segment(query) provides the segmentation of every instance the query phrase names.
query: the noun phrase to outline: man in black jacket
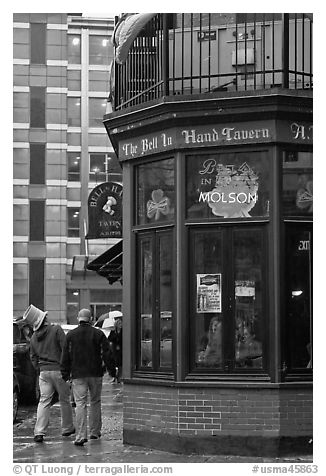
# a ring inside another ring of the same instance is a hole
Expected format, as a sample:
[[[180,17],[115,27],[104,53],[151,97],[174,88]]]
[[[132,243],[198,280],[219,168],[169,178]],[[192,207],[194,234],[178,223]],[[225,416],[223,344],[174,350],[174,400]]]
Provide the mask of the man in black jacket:
[[[64,380],[72,379],[72,385],[74,397],[76,405],[76,437],[74,444],[78,446],[83,446],[87,441],[87,396],[89,390],[90,398],[90,415],[89,422],[90,438],[95,439],[100,438],[102,422],[101,413],[101,403],[102,381],[104,371],[110,367],[110,350],[108,341],[104,334],[100,329],[96,328],[91,325],[91,312],[87,309],[81,309],[78,314],[78,320],[79,324],[77,328],[69,331],[66,337],[61,360],[61,372]]]

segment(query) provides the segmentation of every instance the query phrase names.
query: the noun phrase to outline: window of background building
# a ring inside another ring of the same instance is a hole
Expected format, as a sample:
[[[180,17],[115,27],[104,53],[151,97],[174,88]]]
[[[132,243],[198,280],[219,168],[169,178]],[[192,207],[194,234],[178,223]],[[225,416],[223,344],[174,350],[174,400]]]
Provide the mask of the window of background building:
[[[30,44],[31,48],[30,53],[31,64],[46,64],[46,23],[31,23],[30,28]]]
[[[45,144],[39,143],[30,143],[30,184],[45,184]]]
[[[68,113],[68,126],[76,127],[80,127],[81,123],[81,98],[79,97],[68,97],[67,103]]]
[[[80,180],[80,164],[81,160],[80,156],[80,152],[69,152],[68,151],[67,156],[68,168],[67,166],[68,178],[67,176],[68,181],[75,181],[79,182]]]
[[[79,304],[80,290],[78,289],[67,289],[66,292],[66,296],[67,318],[67,323],[70,324],[77,324],[77,317],[80,306]]]
[[[81,62],[81,36],[77,34],[68,34],[68,63],[71,64],[80,64]]]
[[[44,241],[45,219],[45,200],[30,200],[30,241]]]
[[[30,87],[30,126],[37,128],[45,128],[45,100],[46,88],[42,87]]]
[[[71,91],[81,91],[81,72],[77,70],[68,70],[67,74],[68,80],[68,90]]]
[[[89,64],[94,65],[109,65],[113,57],[113,47],[110,38],[105,36],[91,35],[89,37]]]
[[[118,162],[117,158],[115,154],[95,153],[91,153],[89,156],[90,163],[89,165],[90,167],[89,180],[98,183],[104,182],[108,181],[108,174],[112,173],[121,174],[121,168]]]
[[[103,116],[105,115],[107,103],[107,99],[105,98],[89,98],[89,127],[103,127]]]
[[[89,89],[90,91],[94,91],[107,92],[109,88],[109,81],[108,72],[106,71],[89,71]]]
[[[41,309],[45,309],[44,296],[44,278],[45,272],[44,267],[44,259],[29,259],[29,303],[31,303],[35,306]]]
[[[68,210],[68,226],[67,224],[68,229],[67,231],[68,237],[79,237],[80,232],[79,223],[79,217],[80,209],[76,207],[70,207],[66,210]]]

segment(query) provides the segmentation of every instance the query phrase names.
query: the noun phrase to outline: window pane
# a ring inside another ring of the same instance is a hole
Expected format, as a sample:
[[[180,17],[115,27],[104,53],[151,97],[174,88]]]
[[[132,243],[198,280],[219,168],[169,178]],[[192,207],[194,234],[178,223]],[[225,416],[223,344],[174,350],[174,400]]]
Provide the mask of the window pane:
[[[194,335],[196,347],[195,363],[198,368],[209,367],[220,368],[222,365],[222,336],[223,330],[222,289],[222,237],[220,232],[197,232],[192,236],[191,245],[191,252],[194,257],[194,268],[192,276],[192,306],[195,317]]]
[[[71,64],[80,64],[81,62],[81,36],[77,34],[72,34],[74,35],[68,35],[68,63]]]
[[[140,246],[140,260],[141,264],[140,275],[140,297],[141,295],[140,303],[140,315],[141,319],[140,326],[141,343],[140,362],[140,366],[152,367],[153,364],[152,359],[152,333],[153,329],[152,316],[153,296],[152,295],[152,278],[153,274],[152,257],[152,244],[150,239],[142,239]]]
[[[174,185],[174,159],[167,159],[139,166],[137,169],[138,175],[137,212],[137,223],[140,224],[166,222],[174,219],[175,196]]]
[[[106,174],[106,154],[90,154],[90,170],[89,177],[90,181],[94,181],[97,183],[106,182],[107,175]]]
[[[103,117],[105,114],[106,110],[107,102],[106,98],[90,98],[89,101],[89,126],[92,127],[103,127]]]
[[[45,310],[44,303],[44,259],[29,259],[29,302],[40,309]]]
[[[77,127],[81,126],[81,98],[79,97],[69,97],[67,102],[68,108],[68,126]]]
[[[69,208],[68,209],[68,237],[79,237],[79,208],[71,207]]]
[[[67,74],[68,80],[68,90],[71,91],[81,91],[81,72],[79,71],[72,70],[68,70]]]
[[[262,236],[259,230],[234,231],[234,244],[235,280],[234,284],[235,306],[235,363],[236,367],[247,368],[262,368],[262,333],[263,327],[262,322],[263,314],[262,291]]]
[[[45,144],[37,143],[31,143],[30,146],[30,184],[45,184]]]
[[[269,216],[269,185],[268,156],[267,152],[230,153],[211,155],[187,156],[187,218],[245,218],[259,216]]]
[[[109,37],[101,36],[90,35],[89,40],[89,63],[94,65],[109,65],[111,61],[113,54],[113,47]]]
[[[68,168],[67,166],[68,174],[68,181],[80,181],[80,153],[70,152],[67,153]]]
[[[31,200],[30,203],[30,241],[44,241],[44,226],[45,202],[40,200]]]
[[[159,268],[159,284],[160,320],[160,367],[172,367],[172,305],[172,255],[173,249],[171,235],[160,236],[159,244],[159,260],[158,264]]]
[[[30,27],[31,29],[31,64],[45,64],[46,60],[46,25],[39,23],[31,23]]]
[[[41,128],[45,128],[45,88],[41,87],[30,87],[30,123],[31,127]]]
[[[283,155],[283,212],[285,216],[312,216],[313,212],[313,156],[311,152],[299,152],[295,151],[291,152],[286,151]]]
[[[286,286],[286,305],[287,337],[286,342],[288,347],[288,366],[291,370],[295,369],[312,368],[312,297],[311,293],[312,265],[312,233],[307,224],[296,224],[292,225],[288,224],[286,228],[286,248],[285,252],[286,260],[285,264],[286,274],[285,278]]]

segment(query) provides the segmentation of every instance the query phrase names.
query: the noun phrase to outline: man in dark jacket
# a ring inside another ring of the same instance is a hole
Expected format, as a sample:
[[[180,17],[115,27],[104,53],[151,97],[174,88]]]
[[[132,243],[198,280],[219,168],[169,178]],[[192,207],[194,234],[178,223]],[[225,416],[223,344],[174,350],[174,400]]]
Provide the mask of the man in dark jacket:
[[[33,328],[34,333],[30,341],[30,353],[31,361],[34,367],[39,374],[40,399],[38,404],[37,413],[37,418],[34,430],[34,440],[37,442],[42,442],[49,423],[50,410],[53,394],[57,391],[59,398],[61,413],[62,436],[68,436],[75,433],[72,410],[70,400],[70,387],[68,383],[63,380],[60,370],[60,361],[65,335],[62,329],[59,325],[51,325],[47,320],[47,312],[42,311],[31,304],[25,312],[23,317]]]
[[[68,332],[64,346],[61,361],[61,372],[64,380],[72,379],[72,385],[76,407],[76,437],[74,444],[78,446],[83,446],[87,441],[87,396],[89,390],[90,398],[90,415],[89,422],[90,438],[95,439],[100,438],[102,422],[101,415],[101,402],[102,380],[105,369],[110,367],[110,353],[109,344],[104,334],[100,329],[96,328],[91,325],[91,312],[87,309],[81,309],[78,314],[78,327]]]

